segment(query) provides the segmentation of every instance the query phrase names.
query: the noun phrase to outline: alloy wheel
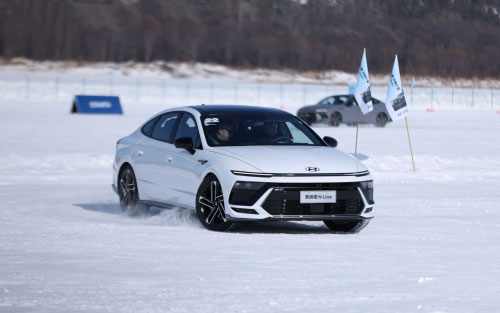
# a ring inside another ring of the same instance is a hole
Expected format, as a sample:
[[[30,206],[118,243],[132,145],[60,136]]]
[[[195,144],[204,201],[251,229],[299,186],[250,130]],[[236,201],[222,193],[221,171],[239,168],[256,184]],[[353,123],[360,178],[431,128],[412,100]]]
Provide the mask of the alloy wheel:
[[[126,211],[132,210],[135,206],[137,202],[137,188],[133,172],[129,169],[125,169],[122,174],[120,178],[119,184],[120,194],[120,204],[122,208]]]
[[[342,115],[341,117],[340,113],[336,112],[337,113],[332,114],[330,120],[330,124],[335,127],[338,127],[340,124],[342,120]]]
[[[224,199],[221,186],[217,179],[212,178],[205,181],[200,187],[197,197],[197,213],[200,220],[207,229],[222,231],[228,229],[232,224],[232,222],[228,221],[225,214],[224,203]]]
[[[386,124],[388,120],[387,116],[383,113],[377,115],[376,121],[376,125],[380,127],[384,127]]]

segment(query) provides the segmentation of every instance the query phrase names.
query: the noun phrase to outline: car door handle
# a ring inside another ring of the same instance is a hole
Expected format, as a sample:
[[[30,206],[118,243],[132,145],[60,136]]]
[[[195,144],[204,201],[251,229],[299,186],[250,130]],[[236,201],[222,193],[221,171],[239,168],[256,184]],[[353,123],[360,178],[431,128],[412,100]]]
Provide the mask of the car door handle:
[[[167,162],[171,162],[174,158],[171,156],[167,156],[169,157],[165,157],[165,159]]]
[[[135,155],[138,156],[142,156],[144,153],[145,152],[138,150],[140,151],[135,151]]]
[[[202,165],[207,163],[208,161],[204,159],[199,159],[198,162],[199,163]]]

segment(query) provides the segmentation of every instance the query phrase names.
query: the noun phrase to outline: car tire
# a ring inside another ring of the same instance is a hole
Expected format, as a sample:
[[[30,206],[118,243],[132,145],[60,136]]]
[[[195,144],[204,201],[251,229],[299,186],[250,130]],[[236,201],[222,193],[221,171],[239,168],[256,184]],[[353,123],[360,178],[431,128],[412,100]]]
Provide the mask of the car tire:
[[[362,230],[369,223],[369,219],[365,219],[361,220],[347,220],[343,221],[331,220],[327,220],[323,221],[326,226],[331,230],[335,232],[348,233],[356,233]]]
[[[120,206],[123,212],[124,212],[128,215],[133,216],[143,215],[149,213],[149,206],[143,204],[139,202],[139,199],[137,183],[133,169],[129,166],[125,166],[120,172],[118,180],[118,193],[120,201]]]
[[[206,228],[213,231],[227,231],[234,223],[226,219],[224,205],[224,199],[221,186],[218,180],[215,176],[209,176],[203,181],[198,190],[196,197],[196,213],[202,225]]]
[[[342,121],[342,117],[340,113],[338,112],[336,112],[332,114],[330,118],[330,124],[335,127],[338,127]]]
[[[377,127],[383,127],[387,124],[388,120],[388,118],[386,114],[384,113],[379,113],[376,118],[376,123],[375,123]]]

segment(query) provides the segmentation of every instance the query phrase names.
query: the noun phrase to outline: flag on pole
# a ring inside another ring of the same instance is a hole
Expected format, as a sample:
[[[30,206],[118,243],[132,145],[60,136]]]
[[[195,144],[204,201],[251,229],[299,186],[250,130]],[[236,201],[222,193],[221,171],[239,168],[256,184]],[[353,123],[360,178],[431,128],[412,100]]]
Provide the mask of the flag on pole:
[[[386,99],[386,106],[387,110],[393,121],[401,119],[407,116],[408,109],[404,94],[402,87],[399,68],[397,55],[396,55],[394,64],[389,84],[388,91]]]
[[[354,92],[354,95],[362,113],[366,114],[372,111],[373,107],[371,94],[369,76],[366,57],[366,49],[364,49],[360,67],[358,73],[356,88]]]
[[[416,85],[414,77],[412,77],[411,84],[412,91],[414,88],[415,90],[415,85]]]

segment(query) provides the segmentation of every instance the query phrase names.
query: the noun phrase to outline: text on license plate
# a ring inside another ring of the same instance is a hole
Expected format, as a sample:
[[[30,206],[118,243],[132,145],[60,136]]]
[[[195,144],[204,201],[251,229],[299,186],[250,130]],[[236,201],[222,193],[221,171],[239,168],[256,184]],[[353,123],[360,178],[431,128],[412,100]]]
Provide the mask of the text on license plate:
[[[335,203],[336,201],[336,191],[300,191],[300,203]]]

